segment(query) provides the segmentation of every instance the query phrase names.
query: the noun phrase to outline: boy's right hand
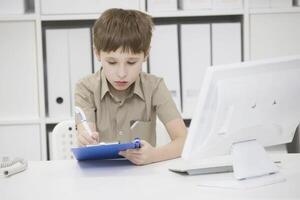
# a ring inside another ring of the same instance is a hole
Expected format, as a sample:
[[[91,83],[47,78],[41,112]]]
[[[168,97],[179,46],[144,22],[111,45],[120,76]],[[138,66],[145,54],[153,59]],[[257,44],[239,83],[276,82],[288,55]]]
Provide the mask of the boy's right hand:
[[[88,145],[95,144],[99,143],[99,133],[95,131],[94,132],[93,131],[91,136],[86,132],[78,131],[77,137],[78,145],[80,146],[84,146]]]

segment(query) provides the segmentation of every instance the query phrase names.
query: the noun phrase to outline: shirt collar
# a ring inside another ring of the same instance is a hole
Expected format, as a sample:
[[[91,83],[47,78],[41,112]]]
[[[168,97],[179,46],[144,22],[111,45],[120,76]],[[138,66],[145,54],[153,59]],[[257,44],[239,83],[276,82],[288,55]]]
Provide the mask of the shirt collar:
[[[107,80],[102,69],[101,70],[101,94],[100,96],[102,101],[103,97],[107,94],[105,93],[110,93],[108,85]],[[141,81],[140,74],[134,84],[133,94],[135,94],[139,96],[142,100],[145,100],[143,92],[141,86]],[[131,96],[130,93],[129,96]]]
[[[102,69],[101,70],[101,92],[100,90],[101,94],[101,101],[105,95],[105,94],[109,92],[108,84],[106,78]]]
[[[134,84],[135,84],[134,86],[133,93],[137,95],[143,100],[145,100],[144,95],[142,90],[141,81],[140,74],[137,79]]]

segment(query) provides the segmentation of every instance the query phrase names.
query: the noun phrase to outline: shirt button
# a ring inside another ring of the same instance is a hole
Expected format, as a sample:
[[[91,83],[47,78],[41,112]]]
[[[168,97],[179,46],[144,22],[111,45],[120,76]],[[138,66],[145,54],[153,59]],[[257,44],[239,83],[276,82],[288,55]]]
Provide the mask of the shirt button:
[[[123,131],[119,131],[119,135],[123,135],[125,133]]]

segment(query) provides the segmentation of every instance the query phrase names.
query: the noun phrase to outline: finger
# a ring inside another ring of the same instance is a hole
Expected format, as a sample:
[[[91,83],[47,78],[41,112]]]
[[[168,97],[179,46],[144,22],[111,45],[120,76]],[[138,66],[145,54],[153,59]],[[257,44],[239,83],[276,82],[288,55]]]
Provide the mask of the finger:
[[[140,156],[141,155],[141,151],[140,151],[133,149],[128,149],[124,151],[120,151],[119,154],[119,155],[124,156],[133,155]]]
[[[126,152],[124,151],[120,151],[118,154],[124,157],[125,157]]]
[[[81,136],[85,142],[85,145],[94,144],[98,143],[90,137],[90,136],[85,134],[81,134]]]
[[[139,158],[140,157],[132,154],[126,153],[123,152],[122,154],[124,158],[128,159],[128,160],[134,164],[139,165],[141,163]]]
[[[98,142],[92,138],[92,137],[87,134],[80,134],[88,143],[89,144],[95,144]]]
[[[136,165],[143,165],[143,161],[140,159],[136,157],[130,157],[132,158],[128,159],[129,161]]]
[[[79,140],[78,138],[77,142],[77,146],[80,147],[87,146],[85,144],[80,141]]]
[[[85,146],[89,144],[89,143],[82,135],[78,135],[78,142],[80,146]]]
[[[94,132],[92,133],[92,137],[95,141],[99,142],[99,136],[98,132]]]
[[[136,157],[139,157],[141,155],[129,152],[127,150],[125,151],[120,151],[119,154],[120,155],[128,159],[129,160],[130,160]]]
[[[127,159],[129,159],[130,155],[129,157],[129,153],[128,155],[126,151],[121,151],[118,153],[121,157],[122,156]]]
[[[141,154],[141,150],[139,149],[129,149],[125,151],[129,154],[135,154],[140,155]]]

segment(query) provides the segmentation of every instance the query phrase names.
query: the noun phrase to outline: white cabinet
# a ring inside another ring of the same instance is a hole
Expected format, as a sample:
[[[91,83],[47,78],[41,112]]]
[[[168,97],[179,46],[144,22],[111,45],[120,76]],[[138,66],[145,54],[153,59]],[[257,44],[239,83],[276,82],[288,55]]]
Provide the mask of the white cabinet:
[[[278,14],[252,14],[250,17],[250,52],[252,60],[256,59],[260,59],[274,57],[292,55],[296,54],[300,54],[300,13],[282,13]]]
[[[33,160],[47,159],[46,146],[46,129],[54,124],[72,117],[72,97],[74,89],[74,82],[91,71],[92,64],[95,71],[99,69],[101,64],[96,58],[92,59],[91,33],[87,29],[83,30],[82,24],[92,24],[105,9],[116,7],[135,9],[145,11],[147,0],[75,0],[24,0],[0,1],[0,156],[5,155],[18,156]],[[258,59],[295,54],[300,54],[300,12],[299,7],[291,7],[291,0],[161,0],[148,0],[148,9],[158,24],[154,29],[148,66],[151,73],[163,77],[174,98],[176,103],[184,118],[191,118],[205,69],[209,66],[237,62],[250,59]],[[57,94],[46,93],[50,82],[59,82],[66,87],[60,87],[68,100],[66,111],[59,115],[55,107],[52,114],[47,112],[48,104],[55,105],[50,97]],[[34,2],[35,13],[28,12],[26,6]],[[47,25],[51,25],[52,30],[48,32],[43,30]],[[78,69],[75,74],[70,73],[73,66]],[[143,71],[147,71],[147,62],[143,66]],[[65,71],[68,75],[58,76]],[[64,62],[68,68],[62,67]],[[53,29],[62,29],[57,32]]]
[[[0,157],[4,156],[15,157],[19,157],[24,158],[30,160],[38,160],[42,159],[41,152],[41,142],[40,144],[41,136],[40,125],[2,125],[0,128]]]
[[[81,14],[96,13],[100,13],[110,8],[114,8],[135,9],[141,9],[140,4],[141,4],[140,0],[87,0],[89,1],[83,0],[75,0],[77,1],[71,0],[41,0],[41,13],[44,14]]]
[[[36,49],[36,35],[34,22],[0,22],[0,98],[0,120],[31,119],[39,119],[38,87],[38,81]]]

